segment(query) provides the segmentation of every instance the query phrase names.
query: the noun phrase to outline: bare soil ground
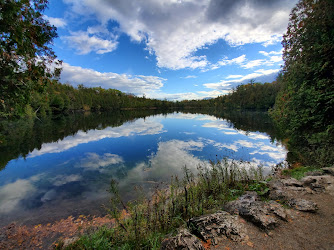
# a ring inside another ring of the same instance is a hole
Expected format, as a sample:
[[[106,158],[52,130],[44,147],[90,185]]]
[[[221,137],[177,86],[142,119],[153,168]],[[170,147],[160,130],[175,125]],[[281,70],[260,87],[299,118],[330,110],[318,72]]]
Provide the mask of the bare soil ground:
[[[247,230],[249,241],[243,244],[234,242],[228,240],[217,246],[206,246],[206,248],[215,249],[276,249],[289,249],[293,250],[334,249],[334,196],[327,193],[318,193],[314,194],[308,194],[300,195],[297,197],[309,200],[318,203],[319,210],[315,213],[302,212],[288,208],[289,215],[290,214],[288,222],[283,222],[276,228],[268,232],[263,231],[249,222],[243,221]]]

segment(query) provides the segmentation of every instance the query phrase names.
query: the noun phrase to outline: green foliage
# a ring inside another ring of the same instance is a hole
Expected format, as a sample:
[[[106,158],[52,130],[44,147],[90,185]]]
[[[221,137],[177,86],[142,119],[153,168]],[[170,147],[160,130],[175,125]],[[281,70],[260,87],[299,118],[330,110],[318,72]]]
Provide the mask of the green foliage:
[[[271,83],[263,83],[265,84],[251,82],[247,84],[237,86],[237,87],[231,94],[223,96],[217,98],[217,106],[222,108],[241,109],[264,109],[268,110],[270,108],[274,105],[277,94],[280,89],[280,81],[278,80]]]
[[[308,172],[319,171],[322,171],[317,168],[317,167],[308,166],[306,167],[302,166],[291,169],[284,169],[282,172],[283,175],[289,176],[294,178],[298,180],[299,180],[306,176],[304,175]]]
[[[315,164],[319,166],[326,166],[334,164],[334,126],[333,122],[334,112],[334,4],[332,0],[300,0],[296,7],[292,10],[287,31],[282,42],[284,49],[283,58],[285,62],[283,73],[283,87],[276,100],[275,107],[271,114],[290,139],[289,144],[289,150],[292,151],[299,160],[306,164]]]
[[[47,7],[47,0],[35,0],[31,1],[27,0],[0,0],[0,11],[1,9],[0,21],[0,116],[23,115],[25,106],[30,103],[31,95],[35,92],[43,92],[44,88],[51,78],[58,75],[60,71],[57,67],[58,62],[55,62],[56,68],[52,70],[46,66],[54,61],[56,57],[50,46],[53,39],[57,36],[55,27],[50,25],[48,21],[44,20],[41,12]]]
[[[177,106],[184,108],[213,108],[217,110],[228,109],[262,109],[267,110],[273,106],[275,102],[276,97],[281,87],[281,76],[280,74],[276,81],[269,83],[256,83],[251,80],[250,83],[237,86],[232,93],[215,98],[211,99],[197,100],[186,100],[179,102],[177,102]]]

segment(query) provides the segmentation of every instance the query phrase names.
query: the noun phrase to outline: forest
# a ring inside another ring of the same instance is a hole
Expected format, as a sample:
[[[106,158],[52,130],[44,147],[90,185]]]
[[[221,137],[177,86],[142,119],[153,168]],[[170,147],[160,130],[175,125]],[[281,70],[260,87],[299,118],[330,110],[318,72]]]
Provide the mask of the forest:
[[[23,108],[23,116],[32,116],[42,117],[53,114],[66,113],[73,111],[103,111],[133,109],[157,109],[161,110],[172,109],[191,109],[195,108],[226,109],[260,109],[267,110],[273,106],[280,86],[276,81],[272,83],[251,83],[243,85],[239,85],[232,93],[215,98],[203,100],[195,100],[173,101],[161,100],[146,98],[145,96],[141,97],[125,93],[115,89],[104,89],[100,87],[90,88],[80,85],[76,88],[68,84],[62,84],[58,81],[54,81],[48,85],[45,91],[41,93],[37,92],[33,92],[30,98],[30,102]]]

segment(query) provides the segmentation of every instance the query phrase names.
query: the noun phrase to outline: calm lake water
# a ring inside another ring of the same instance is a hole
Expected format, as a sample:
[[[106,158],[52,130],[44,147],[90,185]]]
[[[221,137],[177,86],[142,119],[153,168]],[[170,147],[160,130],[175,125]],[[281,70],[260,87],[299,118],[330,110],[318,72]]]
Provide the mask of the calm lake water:
[[[77,216],[81,214],[104,215],[105,211],[101,204],[108,204],[108,190],[111,179],[118,180],[124,201],[135,198],[134,186],[141,185],[148,193],[162,182],[168,182],[172,174],[182,176],[182,168],[186,166],[195,172],[199,165],[206,166],[210,161],[225,158],[250,161],[264,166],[265,171],[269,172],[271,167],[285,159],[287,151],[275,138],[275,131],[266,113],[256,112],[229,112],[207,114],[178,112],[161,114],[144,111],[123,111],[125,112],[93,114],[77,114],[32,121],[23,120],[16,122],[3,121],[0,126],[0,226],[15,221],[19,223],[32,224],[46,223],[73,215]]]

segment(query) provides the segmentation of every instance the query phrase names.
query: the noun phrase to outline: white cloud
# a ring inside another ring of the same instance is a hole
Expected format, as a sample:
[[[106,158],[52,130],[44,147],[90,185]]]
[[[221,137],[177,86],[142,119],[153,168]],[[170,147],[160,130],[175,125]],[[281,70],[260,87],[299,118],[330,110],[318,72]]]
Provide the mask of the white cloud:
[[[62,65],[63,68],[61,78],[61,82],[68,82],[74,85],[83,84],[89,87],[96,87],[100,86],[107,89],[112,88],[117,89],[122,91],[141,95],[153,91],[160,89],[163,85],[163,83],[166,79],[160,77],[154,76],[133,75],[125,74],[120,74],[109,72],[103,73],[90,69],[80,67],[76,66],[72,66],[64,62]]]
[[[155,54],[158,66],[172,69],[193,68],[205,68],[210,64],[205,56],[197,56],[195,52],[217,42],[219,39],[223,39],[233,46],[251,43],[261,43],[267,45],[278,41],[286,29],[290,11],[296,2],[287,0],[281,1],[252,1],[242,0],[234,1],[200,0],[184,1],[158,0],[115,1],[93,0],[65,0],[65,3],[72,4],[72,11],[82,16],[95,15],[102,25],[111,20],[116,20],[120,26],[119,30],[127,34],[135,41],[144,42],[151,54]]]
[[[228,132],[236,132],[236,130],[232,127],[231,127],[229,123],[224,120],[218,120],[208,123],[203,124],[202,127],[213,128],[215,128],[219,130],[223,130],[225,132],[223,133]]]
[[[268,140],[270,139],[268,135],[261,134],[252,132],[251,132],[247,134],[248,137],[255,140]]]
[[[57,18],[51,17],[44,15],[44,18],[49,21],[50,24],[56,26],[58,28],[64,28],[67,24],[68,23],[64,20],[66,19],[61,18]]]
[[[257,60],[252,60],[247,62],[247,63],[242,65],[243,68],[248,69],[260,66],[261,65],[262,65],[266,64],[266,60],[260,59],[255,59]]]
[[[246,55],[242,55],[236,58],[230,59],[230,60],[226,58],[220,61],[218,61],[218,64],[221,66],[230,65],[234,64],[241,65],[246,59]]]
[[[282,55],[283,51],[284,50],[279,50],[281,51],[272,51],[268,52],[264,51],[259,51],[259,53],[263,55],[268,57],[272,55]]]
[[[86,153],[86,157],[82,159],[81,159],[80,163],[77,164],[76,167],[84,168],[86,170],[94,170],[103,171],[108,167],[112,165],[117,165],[123,163],[124,163],[124,161],[122,157],[118,155],[109,153],[105,153],[104,155],[99,155],[95,153],[91,152],[93,153]]]
[[[187,75],[189,76],[181,77],[185,79],[197,78],[197,76],[193,75]]]
[[[266,60],[267,65],[268,64],[272,64],[277,63],[284,61],[282,59],[282,55],[283,51],[281,50],[279,51],[273,51],[267,52],[263,51],[259,51],[259,53],[269,58],[269,60]]]
[[[54,186],[61,186],[71,182],[74,182],[82,180],[82,176],[73,174],[71,175],[57,175],[56,177],[52,178],[52,182]]]
[[[42,145],[41,149],[37,150],[37,149],[30,153],[28,157],[34,157],[42,155],[48,153],[56,153],[63,152],[69,149],[77,146],[84,143],[88,143],[93,141],[97,141],[106,138],[117,138],[125,136],[138,135],[148,135],[159,134],[164,132],[162,124],[158,122],[154,121],[154,118],[148,118],[146,119],[139,119],[131,123],[126,123],[119,127],[109,127],[103,130],[90,130],[86,132],[80,130],[73,136],[69,136],[60,141],[52,143],[46,143]]]
[[[233,143],[241,145],[242,147],[253,148],[254,148],[254,144],[252,142],[244,140],[240,140],[236,141]]]
[[[241,77],[240,79],[228,80],[230,79],[219,81],[221,82],[213,83],[208,83],[202,84],[206,87],[211,89],[220,90],[231,90],[234,86],[245,83],[252,79],[257,79],[255,80],[259,81],[259,79],[263,78],[265,79],[267,77],[272,78],[281,70],[279,69],[270,69],[266,70],[262,69],[259,69],[254,71],[254,72]]]
[[[12,212],[15,210],[20,208],[20,201],[25,199],[32,195],[36,192],[36,188],[34,184],[34,182],[39,180],[41,176],[42,175],[36,175],[34,176],[33,176],[28,179],[19,179],[14,182],[10,183],[7,184],[0,187],[0,214],[4,214]]]
[[[244,76],[242,75],[230,75],[226,77],[226,79],[230,79],[241,78]]]
[[[99,37],[95,35],[90,35],[90,32],[78,31],[76,32],[70,32],[71,34],[70,36],[66,36],[60,37],[63,39],[67,42],[69,46],[77,50],[79,54],[84,55],[92,52],[96,52],[98,54],[103,54],[111,52],[117,48],[117,44],[119,43],[114,40],[106,39],[104,39]]]

